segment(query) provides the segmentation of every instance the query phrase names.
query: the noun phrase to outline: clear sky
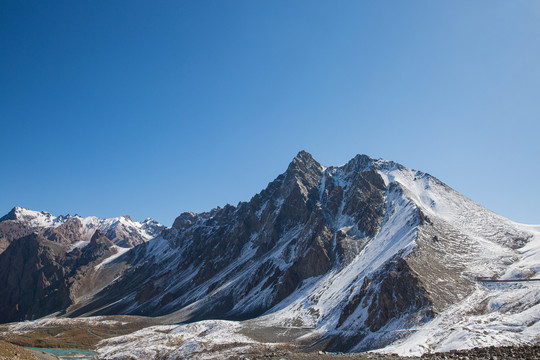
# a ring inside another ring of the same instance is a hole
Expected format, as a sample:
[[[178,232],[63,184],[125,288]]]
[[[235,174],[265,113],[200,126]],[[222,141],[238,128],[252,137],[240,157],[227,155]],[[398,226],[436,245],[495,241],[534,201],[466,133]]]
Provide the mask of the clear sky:
[[[182,211],[201,211],[248,199],[284,170],[299,150],[305,149],[324,165],[341,165],[358,153],[392,160],[433,175],[480,204],[514,221],[540,224],[540,2],[532,0],[422,1],[218,1],[26,1],[6,0],[0,2],[0,149],[3,158],[0,175],[0,213],[5,214],[15,205],[60,214],[107,217],[129,214],[138,221],[150,216],[169,226]]]

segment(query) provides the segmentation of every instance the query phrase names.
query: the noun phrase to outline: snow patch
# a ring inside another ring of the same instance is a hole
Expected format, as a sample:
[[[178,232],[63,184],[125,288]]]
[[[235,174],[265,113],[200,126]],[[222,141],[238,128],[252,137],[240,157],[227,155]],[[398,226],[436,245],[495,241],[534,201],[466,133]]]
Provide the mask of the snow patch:
[[[251,352],[255,349],[261,349],[269,351],[279,346],[279,344],[266,344],[260,343],[240,333],[241,325],[237,322],[218,320],[209,320],[188,324],[161,326],[156,326],[142,329],[131,334],[104,340],[98,344],[98,350],[99,358],[104,360],[142,358],[148,359],[152,358],[173,359],[183,358],[196,359],[228,358],[230,356]]]
[[[107,264],[113,261],[131,249],[132,248],[123,248],[118,246],[114,246],[114,247],[117,251],[116,253],[103,260],[103,261],[95,266],[95,269],[98,269]]]

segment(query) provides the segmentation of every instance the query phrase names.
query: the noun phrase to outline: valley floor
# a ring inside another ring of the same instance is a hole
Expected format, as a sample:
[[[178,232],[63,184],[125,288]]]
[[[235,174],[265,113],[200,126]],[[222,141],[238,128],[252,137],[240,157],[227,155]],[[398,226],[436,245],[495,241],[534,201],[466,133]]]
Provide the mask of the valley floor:
[[[306,360],[310,359],[327,360],[467,360],[540,359],[540,344],[531,346],[486,347],[427,354],[420,357],[404,357],[393,354],[371,353],[330,353],[322,351],[310,341],[300,342],[293,339],[304,338],[309,329],[298,329],[294,332],[276,328],[258,328],[252,324],[241,328],[236,322],[220,321],[208,321],[180,326],[160,324],[160,319],[134,316],[108,316],[102,317],[70,319],[64,318],[46,318],[34,321],[0,325],[0,360],[14,359],[23,360],[57,360],[66,358],[30,349],[28,347],[90,350],[97,353],[95,359],[171,359],[268,360]],[[202,343],[210,342],[212,346],[204,347],[196,344],[195,339]]]
[[[501,360],[505,359],[522,360],[529,360],[540,359],[540,345],[533,346],[490,347],[430,354],[425,354],[421,357],[402,357],[390,354],[362,353],[340,354],[321,352],[301,352],[293,353],[285,351],[280,351],[264,354],[244,354],[240,356],[230,356],[226,359],[235,360],[309,360],[313,359],[322,360]],[[0,340],[0,360],[60,360],[61,358],[46,353],[33,350],[29,350]]]
[[[124,334],[128,334],[140,328],[152,325],[147,318],[135,317],[102,317],[104,318],[79,320],[69,319],[45,319],[35,322],[19,323],[15,325],[3,325],[2,339],[6,341],[0,340],[0,360],[14,359],[25,360],[55,360],[63,358],[23,347],[33,347],[72,348],[98,350],[100,340]],[[203,351],[197,354],[197,358],[206,359],[261,360],[306,360],[310,359],[329,360],[396,360],[400,359],[411,360],[467,360],[540,359],[540,345],[529,346],[489,347],[439,353],[425,354],[421,357],[403,357],[392,354],[370,353],[359,353],[339,354],[320,351],[310,347],[310,351],[306,352],[307,348],[298,344],[294,345],[281,342],[279,346],[272,349],[252,347],[257,350],[254,354],[246,350],[240,354],[228,346],[219,351],[215,348],[207,352]],[[154,357],[143,356],[130,358],[150,359]],[[178,359],[187,359],[191,357],[179,355]],[[6,327],[11,327],[10,331]]]

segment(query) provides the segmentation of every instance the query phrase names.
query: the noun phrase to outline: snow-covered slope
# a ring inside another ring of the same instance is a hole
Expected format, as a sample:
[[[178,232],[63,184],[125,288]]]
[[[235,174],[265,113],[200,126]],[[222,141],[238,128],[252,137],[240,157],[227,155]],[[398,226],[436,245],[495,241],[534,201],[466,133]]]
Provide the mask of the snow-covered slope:
[[[540,339],[540,256],[540,232],[538,227],[514,224],[517,228],[521,228],[523,232],[533,234],[528,243],[523,247],[510,254],[501,251],[499,255],[491,253],[476,262],[489,269],[488,273],[495,278],[478,279],[472,292],[456,303],[449,306],[440,313],[436,318],[411,332],[410,336],[379,351],[392,352],[407,355],[415,355],[435,351],[443,351],[476,347],[510,345],[528,345],[538,343]],[[476,274],[480,276],[484,274],[478,266]],[[495,266],[489,266],[490,259]],[[502,260],[507,264],[497,264]],[[496,270],[498,275],[493,276]]]
[[[131,314],[162,315],[171,322],[213,319],[250,319],[250,326],[278,328],[308,328],[311,337],[327,339],[329,350],[354,351],[384,348],[406,354],[443,349],[457,345],[449,339],[456,335],[463,344],[473,344],[483,329],[459,333],[458,323],[475,321],[479,324],[488,324],[490,317],[506,308],[493,304],[517,302],[534,314],[538,304],[537,283],[486,283],[480,279],[539,278],[538,229],[514,223],[481,207],[428,174],[406,168],[390,161],[375,160],[360,154],[342,167],[323,167],[307,153],[301,151],[284,173],[248,202],[216,209],[202,214],[185,213],[177,218],[172,228],[153,240],[125,254],[121,259],[131,265],[130,270],[108,287],[106,291],[80,309],[78,314]],[[532,341],[537,320],[529,320],[526,333],[507,332],[504,327],[497,329],[506,335],[492,338],[495,343],[504,338],[508,342]],[[518,299],[523,295],[527,300],[525,304]]]
[[[99,359],[113,360],[125,358],[152,359],[162,358],[171,359],[221,359],[236,358],[241,354],[247,354],[257,352],[267,353],[288,348],[286,344],[277,343],[264,343],[256,341],[242,333],[242,325],[236,322],[219,320],[209,320],[190,324],[157,326],[145,328],[131,334],[102,341],[98,346]]]
[[[40,212],[20,207],[14,207],[11,211],[0,220],[14,220],[27,223],[31,227],[38,228],[42,228],[47,227],[56,226],[60,225],[61,217],[60,219],[45,211]]]
[[[109,286],[77,306],[70,316],[122,314],[157,316],[169,323],[202,321],[202,329],[218,319],[240,322],[222,322],[215,326],[240,328],[247,335],[254,329],[288,329],[288,342],[324,340],[328,350],[341,351],[377,350],[410,354],[487,344],[527,343],[537,341],[540,315],[540,274],[540,228],[515,223],[479,206],[430,175],[384,160],[375,160],[360,154],[341,167],[323,167],[305,152],[300,152],[285,172],[249,201],[199,214],[185,213],[157,237],[98,265],[104,273],[119,263],[125,264],[125,269]],[[136,342],[143,333],[106,341],[103,357],[137,355]],[[162,338],[175,339],[174,333],[188,331],[189,326],[147,330],[153,334],[144,346],[148,350],[154,340],[157,347]],[[161,347],[165,354],[172,354],[181,347]]]

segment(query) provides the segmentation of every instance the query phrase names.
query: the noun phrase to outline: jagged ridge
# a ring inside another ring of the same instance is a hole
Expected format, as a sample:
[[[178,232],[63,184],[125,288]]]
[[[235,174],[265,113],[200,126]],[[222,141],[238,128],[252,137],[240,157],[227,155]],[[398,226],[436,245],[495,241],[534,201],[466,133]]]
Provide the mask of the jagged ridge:
[[[476,277],[536,276],[538,259],[538,229],[516,224],[484,209],[427,174],[409,169],[390,161],[372,159],[360,154],[342,167],[324,167],[305,152],[300,152],[293,160],[287,170],[249,201],[199,214],[184,213],[177,218],[172,227],[153,240],[142,244],[101,268],[108,269],[124,263],[121,276],[93,296],[67,309],[69,315],[114,314],[164,315],[171,322],[223,319],[234,320],[251,319],[251,324],[263,326],[312,328],[315,338],[324,338],[329,349],[342,350],[364,350],[384,347],[390,344],[399,350],[442,346],[439,338],[421,338],[408,343],[400,340],[420,329],[426,329],[436,320],[449,318],[454,306],[464,306],[470,298],[493,294],[478,287]],[[492,311],[483,304],[476,311]],[[453,331],[451,319],[445,331]]]

